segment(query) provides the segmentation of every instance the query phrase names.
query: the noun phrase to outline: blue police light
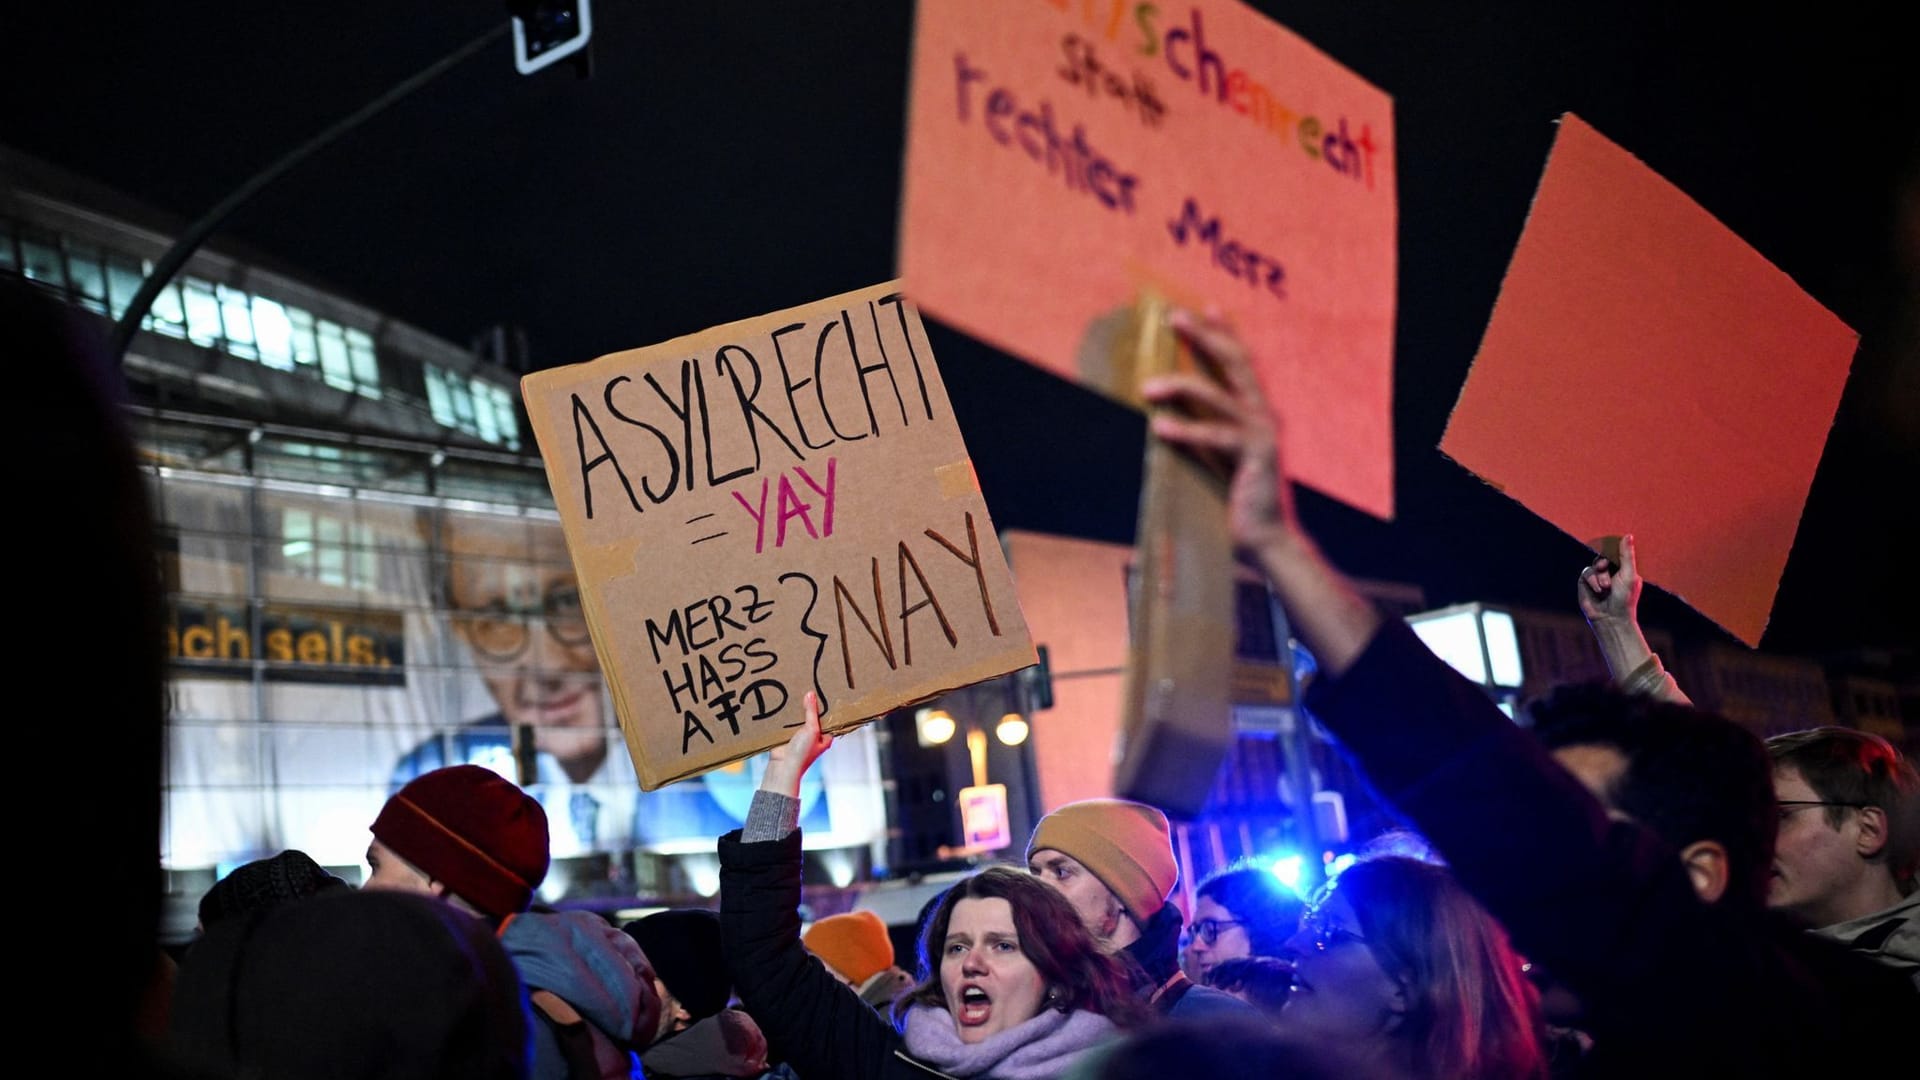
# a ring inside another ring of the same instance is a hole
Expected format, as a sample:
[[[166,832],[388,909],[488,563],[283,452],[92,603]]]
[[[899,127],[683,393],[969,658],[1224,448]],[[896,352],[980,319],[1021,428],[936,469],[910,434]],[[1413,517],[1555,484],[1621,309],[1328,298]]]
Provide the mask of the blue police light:
[[[1274,858],[1269,869],[1279,881],[1290,890],[1298,894],[1300,890],[1305,868],[1304,858],[1297,854],[1284,854]]]

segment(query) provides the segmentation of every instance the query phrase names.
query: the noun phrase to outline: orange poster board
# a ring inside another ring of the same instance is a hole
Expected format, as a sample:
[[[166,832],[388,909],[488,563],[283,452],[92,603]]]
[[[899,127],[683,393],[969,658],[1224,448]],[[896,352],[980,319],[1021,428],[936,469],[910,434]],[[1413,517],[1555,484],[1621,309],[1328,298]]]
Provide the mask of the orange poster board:
[[[1193,307],[1218,307],[1244,335],[1272,399],[1287,404],[1288,461],[1302,481],[1381,517],[1393,515],[1391,389],[1396,260],[1395,156],[1391,99],[1298,36],[1232,0],[1169,4],[1114,0],[927,0],[918,6],[898,263],[909,292],[925,310],[1015,355],[1123,400],[1134,399],[1133,379],[1112,357],[1108,343],[1142,286]]]
[[[1761,638],[1858,341],[1857,334],[1678,189],[1574,115],[1564,115],[1539,190],[1482,343],[1439,449],[1542,517],[1583,541],[1632,531],[1659,584],[1751,646]]]
[[[824,727],[841,732],[907,703],[1030,665],[1036,657],[1005,560],[918,314],[891,282],[596,360],[527,375],[521,386],[579,581],[580,600],[639,778],[648,790],[781,745],[802,722],[805,691],[820,694]]]

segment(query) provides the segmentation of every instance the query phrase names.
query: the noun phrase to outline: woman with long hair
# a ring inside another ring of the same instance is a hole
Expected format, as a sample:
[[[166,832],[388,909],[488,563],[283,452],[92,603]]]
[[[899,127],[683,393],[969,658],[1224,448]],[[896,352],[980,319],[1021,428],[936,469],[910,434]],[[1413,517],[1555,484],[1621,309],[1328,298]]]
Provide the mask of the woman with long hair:
[[[1398,856],[1363,860],[1348,868],[1326,887],[1287,945],[1295,970],[1290,996],[1274,1022],[1283,1039],[1326,1068],[1347,1075],[1424,1080],[1531,1078],[1545,1076],[1537,998],[1502,928],[1442,866]]]
[[[806,725],[773,755],[742,831],[721,838],[721,920],[728,969],[744,1007],[766,1034],[774,1057],[788,1062],[800,1076],[873,1080],[934,1075],[1029,1080],[1056,1078],[1138,1013],[1125,969],[1090,937],[1070,904],[1038,879],[1009,867],[993,867],[955,885],[941,898],[922,934],[923,980],[895,1003],[891,1025],[805,951],[798,932],[801,871],[798,792],[802,774],[833,741],[821,732],[815,696],[806,695]]]

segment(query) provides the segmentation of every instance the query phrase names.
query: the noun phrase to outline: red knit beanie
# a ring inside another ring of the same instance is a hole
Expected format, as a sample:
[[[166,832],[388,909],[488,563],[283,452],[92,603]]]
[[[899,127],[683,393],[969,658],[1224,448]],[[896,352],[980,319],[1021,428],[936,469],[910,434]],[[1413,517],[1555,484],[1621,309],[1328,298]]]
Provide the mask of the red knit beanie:
[[[487,915],[501,917],[526,910],[549,865],[549,834],[546,816],[539,803],[497,773],[477,765],[464,764],[431,771],[411,781],[389,799],[371,827],[372,835],[387,847]]]

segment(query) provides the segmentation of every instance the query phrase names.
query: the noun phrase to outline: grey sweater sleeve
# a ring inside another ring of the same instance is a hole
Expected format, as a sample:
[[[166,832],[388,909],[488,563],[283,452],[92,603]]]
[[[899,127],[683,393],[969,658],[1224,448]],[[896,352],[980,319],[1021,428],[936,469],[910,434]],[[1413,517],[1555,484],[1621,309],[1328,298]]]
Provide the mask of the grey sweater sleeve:
[[[757,790],[753,795],[742,833],[741,842],[751,843],[782,839],[798,829],[800,805],[799,799],[764,790]]]

